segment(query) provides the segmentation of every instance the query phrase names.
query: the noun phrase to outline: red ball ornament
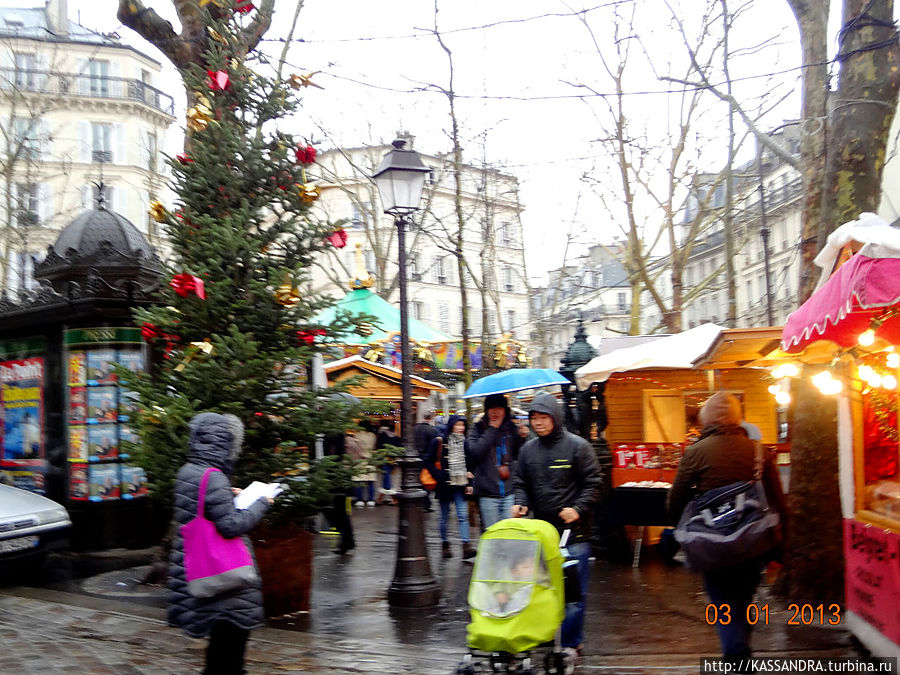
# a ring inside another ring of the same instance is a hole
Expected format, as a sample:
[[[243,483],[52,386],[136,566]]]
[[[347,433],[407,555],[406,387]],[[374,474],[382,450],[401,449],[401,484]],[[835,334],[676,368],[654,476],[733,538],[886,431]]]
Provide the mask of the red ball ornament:
[[[176,154],[176,158],[182,165],[186,165],[195,161],[185,153],[181,153],[177,155]]]
[[[344,229],[340,229],[334,231],[326,237],[327,241],[337,248],[340,249],[346,246],[348,239],[348,235]]]
[[[255,7],[251,0],[239,0],[236,5],[235,10],[238,13],[245,14],[251,12]]]
[[[295,154],[297,162],[304,165],[310,165],[315,162],[317,153],[316,149],[308,145],[304,147],[298,146],[295,150]]]
[[[211,90],[216,91],[227,91],[230,87],[230,82],[228,74],[224,71],[215,71],[207,70],[208,78],[207,82]]]

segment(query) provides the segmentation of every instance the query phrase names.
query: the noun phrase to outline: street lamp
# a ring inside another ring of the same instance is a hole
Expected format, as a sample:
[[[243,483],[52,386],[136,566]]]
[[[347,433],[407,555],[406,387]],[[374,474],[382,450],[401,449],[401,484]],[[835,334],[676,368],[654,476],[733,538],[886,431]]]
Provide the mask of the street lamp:
[[[380,196],[384,212],[393,216],[398,234],[398,250],[401,334],[401,420],[404,455],[401,460],[401,491],[399,495],[398,540],[395,574],[388,592],[389,605],[401,607],[426,607],[436,605],[440,596],[440,589],[432,574],[425,544],[423,513],[424,491],[418,477],[420,460],[413,442],[411,418],[411,392],[406,265],[407,261],[405,234],[411,214],[419,208],[426,175],[430,171],[414,150],[406,149],[406,140],[399,138],[392,143],[394,149],[386,153],[373,177]]]

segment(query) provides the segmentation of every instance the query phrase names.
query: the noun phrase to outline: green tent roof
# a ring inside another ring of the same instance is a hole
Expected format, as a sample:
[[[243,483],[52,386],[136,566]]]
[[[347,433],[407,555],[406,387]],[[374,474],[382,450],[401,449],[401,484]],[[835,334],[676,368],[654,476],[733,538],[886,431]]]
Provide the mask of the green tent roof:
[[[334,305],[322,311],[311,319],[311,323],[327,326],[331,324],[339,313],[345,312],[352,315],[371,315],[376,317],[371,334],[365,336],[355,332],[343,336],[338,339],[346,344],[368,344],[384,342],[392,333],[400,334],[400,309],[366,288],[351,291]],[[438,342],[453,342],[453,338],[437,331],[425,324],[410,317],[408,321],[409,338],[417,342],[431,343]]]

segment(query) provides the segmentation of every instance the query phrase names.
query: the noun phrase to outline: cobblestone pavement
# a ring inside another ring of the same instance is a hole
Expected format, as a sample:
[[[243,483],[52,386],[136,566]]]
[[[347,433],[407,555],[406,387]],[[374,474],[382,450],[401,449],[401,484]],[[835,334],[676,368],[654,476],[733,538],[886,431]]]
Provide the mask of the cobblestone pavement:
[[[57,601],[4,593],[0,594],[0,673],[7,675],[74,673],[97,675],[168,674],[194,673],[203,670],[205,640],[190,638],[166,625],[162,611],[157,609],[137,613],[119,611],[114,601],[96,603],[94,608],[78,606],[82,597],[56,592]],[[249,673],[371,674],[404,673],[426,675],[445,675],[453,672],[460,655],[458,650],[441,653],[431,649],[427,655],[405,645],[349,639],[330,639],[325,636],[265,628],[252,631],[245,662]]]

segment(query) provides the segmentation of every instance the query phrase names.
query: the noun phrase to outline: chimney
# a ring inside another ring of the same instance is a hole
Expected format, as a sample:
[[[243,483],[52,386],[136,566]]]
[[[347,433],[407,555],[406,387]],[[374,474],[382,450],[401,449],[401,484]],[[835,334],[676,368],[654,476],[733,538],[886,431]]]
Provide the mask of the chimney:
[[[50,31],[58,36],[66,36],[69,32],[68,5],[67,0],[47,0],[45,8]]]

